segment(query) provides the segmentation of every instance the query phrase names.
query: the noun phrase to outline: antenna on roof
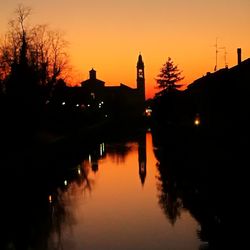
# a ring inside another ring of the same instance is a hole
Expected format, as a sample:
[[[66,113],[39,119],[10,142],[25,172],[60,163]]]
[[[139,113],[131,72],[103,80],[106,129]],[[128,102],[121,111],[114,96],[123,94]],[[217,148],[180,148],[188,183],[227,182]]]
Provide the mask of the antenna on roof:
[[[216,61],[214,69],[214,71],[217,71],[217,64],[218,50],[218,45],[217,40],[218,42],[218,37],[216,37],[216,44],[213,46],[215,46],[216,60],[215,58]]]
[[[226,47],[221,47],[218,49],[223,49],[224,51],[224,58],[225,68],[229,67],[228,66],[227,61],[227,54]]]

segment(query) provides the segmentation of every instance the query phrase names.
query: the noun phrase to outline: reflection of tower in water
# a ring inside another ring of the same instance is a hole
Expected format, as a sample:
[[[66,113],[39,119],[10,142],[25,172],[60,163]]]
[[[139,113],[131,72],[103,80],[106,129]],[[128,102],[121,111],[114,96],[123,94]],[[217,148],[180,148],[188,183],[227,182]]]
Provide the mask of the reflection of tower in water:
[[[139,138],[138,143],[138,152],[139,170],[139,174],[141,181],[141,182],[143,186],[146,178],[146,134],[145,134]]]

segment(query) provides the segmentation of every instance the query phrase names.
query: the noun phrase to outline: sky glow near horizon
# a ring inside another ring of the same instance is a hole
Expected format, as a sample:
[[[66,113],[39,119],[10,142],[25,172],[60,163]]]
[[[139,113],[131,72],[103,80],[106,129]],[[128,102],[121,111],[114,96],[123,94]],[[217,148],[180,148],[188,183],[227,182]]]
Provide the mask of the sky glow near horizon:
[[[237,64],[237,48],[242,48],[242,61],[250,57],[250,0],[212,0],[208,1],[194,0],[95,0],[88,1],[84,0],[45,0],[41,1],[35,0],[0,0],[0,38],[4,35],[8,28],[8,21],[14,17],[14,11],[20,3],[33,9],[29,22],[33,25],[38,24],[48,24],[50,28],[62,30],[65,34],[65,38],[69,43],[70,63],[74,69],[73,82],[76,84],[88,78],[89,70],[93,67],[97,72],[97,78],[105,81],[106,85],[117,85],[123,83],[131,87],[136,87],[136,64],[139,53],[141,52],[145,66],[146,90],[147,97],[153,97],[156,90],[155,78],[169,56],[177,64],[184,77],[182,84],[188,84],[207,73],[214,70],[216,58],[215,49],[216,37],[218,42],[218,69],[223,68],[226,63],[231,67]],[[226,49],[226,61],[225,63],[225,47]]]

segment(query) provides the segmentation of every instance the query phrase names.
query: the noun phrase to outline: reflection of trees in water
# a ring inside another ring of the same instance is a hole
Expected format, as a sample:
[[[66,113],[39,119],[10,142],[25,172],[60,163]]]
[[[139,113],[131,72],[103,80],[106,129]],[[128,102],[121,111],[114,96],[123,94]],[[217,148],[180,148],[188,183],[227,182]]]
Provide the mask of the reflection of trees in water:
[[[159,199],[159,203],[165,213],[171,224],[174,224],[181,213],[183,209],[187,209],[196,220],[201,224],[204,219],[207,215],[207,208],[203,207],[203,202],[208,200],[207,193],[202,184],[201,186],[201,176],[199,171],[194,166],[196,163],[189,159],[184,153],[180,156],[175,144],[163,144],[158,137],[154,137],[155,155],[158,160],[158,164],[157,165],[159,173],[158,181]],[[202,240],[207,241],[207,236],[202,224],[200,229],[197,232],[197,236]]]
[[[67,185],[59,188],[58,187],[55,193],[51,199],[51,228],[50,235],[48,241],[48,249],[54,249],[59,250],[64,248],[62,243],[64,235],[68,230],[72,230],[72,226],[76,223],[76,218],[74,218],[74,209],[78,203],[83,201],[85,195],[92,190],[95,181],[91,177],[91,173],[95,172],[92,165],[98,166],[98,161],[107,155],[116,163],[118,164],[125,161],[126,156],[133,150],[137,147],[137,143],[117,143],[105,144],[105,150],[102,150],[103,156],[99,150],[103,143],[96,147],[90,153],[87,159],[84,159],[80,165],[74,170],[74,175],[71,174],[70,180],[67,181]]]
[[[74,208],[77,203],[81,203],[85,196],[86,192],[91,192],[94,182],[93,180],[89,178],[90,169],[90,165],[84,160],[75,170],[75,175],[66,185],[66,181],[64,187],[59,187],[55,193],[50,199],[51,203],[50,212],[51,210],[51,229],[50,236],[48,240],[48,249],[63,249],[63,245],[62,242],[63,238],[63,234],[68,230],[72,231],[72,226],[76,223],[76,219],[74,217]]]
[[[180,197],[178,197],[178,193],[176,189],[175,189],[173,185],[161,176],[159,176],[158,179],[157,188],[159,192],[159,203],[161,208],[162,208],[168,219],[171,224],[174,225],[178,217],[180,217],[182,209],[183,209],[183,205],[182,201]],[[161,168],[159,164],[157,164],[159,169]]]
[[[173,148],[169,147],[165,147],[161,142],[162,136],[158,134],[153,134],[154,153],[158,161],[157,166],[158,171],[159,175],[157,177],[158,182],[157,183],[157,188],[159,192],[158,194],[159,200],[159,204],[171,224],[174,225],[178,217],[180,217],[183,207],[183,203],[181,198],[180,193],[177,187],[177,183],[171,170],[174,162],[176,162],[175,157],[173,154]]]
[[[225,164],[230,158],[225,158],[227,145],[223,142],[209,141],[204,138],[200,138],[199,134],[193,134],[186,136],[174,136],[166,132],[153,134],[154,153],[158,161],[159,179],[158,185],[159,195],[159,202],[171,223],[174,223],[182,209],[187,209],[200,225],[200,227],[197,231],[197,237],[204,242],[200,249],[205,249],[212,246],[216,249],[223,243],[223,233],[224,229],[223,218],[224,211],[228,208],[228,204],[225,200],[226,190],[226,184],[224,187],[225,169]],[[185,149],[180,152],[180,147]]]
[[[108,154],[111,158],[116,164],[123,163],[125,162],[125,159],[129,152],[131,152],[131,150],[133,150],[134,145],[130,143],[111,143],[113,144],[108,144],[106,145],[106,149]]]

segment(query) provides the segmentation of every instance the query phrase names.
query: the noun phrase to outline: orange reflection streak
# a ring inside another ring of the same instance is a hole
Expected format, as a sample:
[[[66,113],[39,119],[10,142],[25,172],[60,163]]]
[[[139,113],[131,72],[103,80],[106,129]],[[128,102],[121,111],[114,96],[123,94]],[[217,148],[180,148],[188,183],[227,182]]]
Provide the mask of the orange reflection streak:
[[[83,186],[72,182],[68,186],[64,193],[62,191],[60,201],[63,201],[64,213],[60,216],[62,225],[59,240],[61,245],[73,248],[73,245],[83,246],[87,249],[119,249],[119,245],[126,249],[145,247],[151,249],[180,249],[184,246],[189,246],[189,249],[197,249],[199,244],[197,237],[196,232],[198,226],[196,222],[186,210],[182,211],[182,216],[178,219],[173,227],[164,215],[159,207],[158,192],[156,185],[157,180],[156,178],[159,174],[156,165],[157,160],[154,156],[151,133],[146,133],[146,144],[143,145],[143,140],[139,140],[139,145],[135,142],[124,145],[120,144],[107,145],[106,158],[102,158],[98,161],[99,167],[97,172],[91,171],[91,163],[93,159],[87,159],[82,165],[82,170],[86,169],[87,176],[95,183],[92,190],[91,195],[85,195],[88,193],[83,192]],[[147,175],[144,185],[142,186],[138,170],[139,166],[138,158],[139,148],[143,151],[143,146],[146,151],[146,159],[142,158],[145,162]],[[52,234],[49,240],[55,244],[58,240]],[[182,240],[178,240],[181,234]],[[116,150],[119,149],[119,154]]]

